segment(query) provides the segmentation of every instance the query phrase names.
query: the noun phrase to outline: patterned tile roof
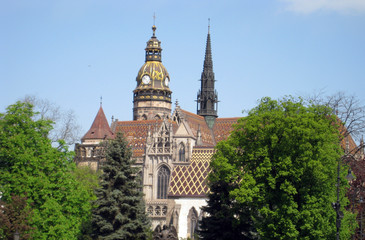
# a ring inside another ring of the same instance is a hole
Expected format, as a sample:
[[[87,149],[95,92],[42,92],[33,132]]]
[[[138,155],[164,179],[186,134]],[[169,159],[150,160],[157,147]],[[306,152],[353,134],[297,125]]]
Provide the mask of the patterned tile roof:
[[[122,132],[127,139],[129,143],[129,146],[132,147],[134,157],[139,157],[143,155],[145,150],[146,141],[148,133],[148,129],[150,128],[152,134],[154,130],[156,125],[160,126],[162,122],[162,120],[144,120],[140,121],[118,121],[116,127],[115,131],[118,132]]]
[[[184,118],[188,123],[195,137],[196,137],[197,131],[200,126],[202,136],[203,146],[214,146],[218,142],[226,139],[230,134],[233,129],[233,124],[237,123],[237,120],[241,117],[229,118],[217,118],[214,126],[212,130],[208,127],[205,121],[204,117],[187,111],[182,109],[179,109],[184,116]]]
[[[143,120],[139,121],[118,121],[114,132],[122,132],[127,139],[130,147],[132,147],[134,157],[141,157],[145,152],[146,142],[148,133],[148,129],[150,129],[152,135],[157,127],[158,130],[164,120]],[[173,126],[173,131],[175,132],[177,128],[176,122],[172,122]]]
[[[227,138],[230,134],[233,129],[233,125],[236,124],[238,119],[241,119],[238,117],[234,118],[217,118],[214,126],[213,129],[215,140],[217,142],[219,142],[223,140],[226,140]]]
[[[209,128],[205,121],[204,117],[198,115],[187,111],[182,109],[180,109],[180,110],[183,115],[183,117],[187,122],[191,129],[193,134],[194,134],[194,137],[197,137],[197,132],[200,126],[203,144],[206,146],[214,146],[215,144],[212,132]]]
[[[206,179],[208,175],[209,171],[209,164],[212,157],[214,153],[214,148],[210,147],[194,147],[193,149],[191,161],[189,165],[182,165],[176,166],[173,170],[171,177],[169,192],[169,197],[205,197],[208,190],[206,183]]]

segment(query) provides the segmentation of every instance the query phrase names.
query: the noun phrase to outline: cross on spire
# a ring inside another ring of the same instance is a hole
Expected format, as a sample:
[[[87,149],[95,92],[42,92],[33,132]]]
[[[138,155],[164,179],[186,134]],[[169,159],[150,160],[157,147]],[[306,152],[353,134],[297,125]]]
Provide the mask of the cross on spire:
[[[210,18],[208,18],[208,35],[210,32]]]
[[[102,96],[100,96],[100,106],[102,106]]]

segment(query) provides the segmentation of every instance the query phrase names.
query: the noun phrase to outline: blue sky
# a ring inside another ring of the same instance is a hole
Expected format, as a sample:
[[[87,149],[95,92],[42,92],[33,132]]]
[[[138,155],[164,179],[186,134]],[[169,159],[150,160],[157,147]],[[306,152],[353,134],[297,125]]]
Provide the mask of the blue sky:
[[[216,86],[220,102],[218,109],[219,117],[234,117],[243,116],[242,111],[254,107],[259,99],[265,96],[277,98],[287,95],[307,95],[315,91],[323,91],[327,94],[343,91],[356,95],[364,104],[365,75],[365,0],[229,0],[223,1],[201,0],[187,0],[183,1],[165,0],[148,1],[144,0],[131,1],[111,0],[100,1],[92,0],[65,0],[61,1],[47,0],[1,0],[0,5],[0,112],[4,112],[6,107],[26,95],[35,95],[55,103],[65,110],[74,109],[84,133],[88,130],[99,108],[100,96],[103,96],[103,107],[109,122],[112,116],[121,120],[132,120],[132,92],[136,85],[135,79],[139,69],[144,64],[144,48],[152,34],[153,14],[156,14],[157,37],[162,43],[162,60],[171,77],[170,87],[173,92],[173,103],[178,99],[181,107],[192,112],[196,112],[196,95],[200,85],[199,79],[202,71],[207,33],[208,18],[211,18],[211,33],[214,70],[217,81]]]

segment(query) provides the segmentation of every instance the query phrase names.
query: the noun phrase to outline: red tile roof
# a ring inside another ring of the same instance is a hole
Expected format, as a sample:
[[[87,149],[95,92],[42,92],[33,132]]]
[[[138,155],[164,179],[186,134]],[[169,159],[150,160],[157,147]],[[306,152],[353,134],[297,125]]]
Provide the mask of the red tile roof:
[[[213,129],[210,129],[206,123],[204,117],[198,115],[181,109],[180,110],[191,129],[196,138],[197,131],[200,126],[202,136],[203,146],[214,146],[218,142],[227,139],[233,129],[233,124],[237,123],[237,120],[241,117],[229,118],[217,118]]]
[[[206,123],[204,117],[198,115],[187,111],[182,109],[180,109],[180,110],[183,115],[183,117],[187,122],[191,129],[193,134],[194,134],[194,137],[197,137],[197,132],[200,126],[201,133],[203,144],[203,145],[208,146],[214,146],[215,144],[214,138],[211,130]]]
[[[82,137],[81,141],[92,139],[107,139],[114,138],[114,134],[111,130],[108,123],[103,110],[101,105],[92,125],[87,133]]]
[[[219,142],[223,140],[226,140],[227,138],[233,130],[233,125],[237,123],[238,119],[241,119],[238,117],[234,118],[217,118],[214,126],[213,129],[215,140],[217,142]]]
[[[116,132],[122,132],[127,139],[130,147],[132,147],[134,157],[141,157],[145,152],[146,142],[148,134],[148,129],[150,129],[152,137],[155,130],[155,128],[159,129],[163,121],[164,120],[141,120],[139,121],[118,121],[116,127]],[[173,126],[173,132],[177,131],[177,126],[176,122],[172,122]]]

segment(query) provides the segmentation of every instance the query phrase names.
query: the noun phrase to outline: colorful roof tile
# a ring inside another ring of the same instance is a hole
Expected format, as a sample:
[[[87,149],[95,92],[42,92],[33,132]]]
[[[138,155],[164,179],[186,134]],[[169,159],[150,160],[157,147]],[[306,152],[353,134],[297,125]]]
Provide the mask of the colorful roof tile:
[[[214,136],[216,142],[219,142],[223,140],[226,140],[227,138],[233,130],[233,125],[236,124],[238,119],[241,119],[238,117],[234,118],[218,118],[217,117],[216,122],[213,128]]]
[[[146,142],[149,128],[152,136],[156,128],[159,129],[163,121],[164,120],[143,120],[139,121],[118,121],[116,127],[115,132],[122,132],[127,139],[129,143],[129,145],[132,149],[134,157],[141,157],[145,154]],[[173,126],[173,131],[175,132],[177,128],[177,124],[174,122],[172,122]]]
[[[206,184],[206,179],[208,175],[209,171],[209,164],[212,157],[214,153],[214,148],[210,147],[194,147],[193,149],[191,161],[189,165],[182,165],[176,166],[173,170],[171,177],[169,192],[169,197],[206,197],[206,193],[208,192],[208,188]]]

